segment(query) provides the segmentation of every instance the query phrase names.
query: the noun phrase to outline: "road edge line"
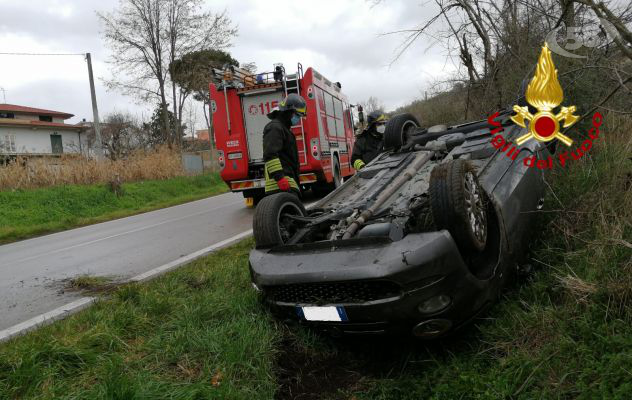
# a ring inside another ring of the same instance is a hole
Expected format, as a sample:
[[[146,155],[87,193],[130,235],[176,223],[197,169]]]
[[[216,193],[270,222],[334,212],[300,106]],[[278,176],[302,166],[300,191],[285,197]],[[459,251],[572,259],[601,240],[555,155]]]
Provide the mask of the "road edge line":
[[[0,331],[0,343],[4,342],[21,335],[59,320],[63,319],[84,309],[96,302],[99,299],[95,297],[83,297],[79,299],[48,312],[44,313]],[[130,278],[126,283],[137,282],[135,283],[145,282],[185,264],[207,255],[215,251],[232,244],[251,235],[253,230],[248,230],[195,252],[177,259],[173,261]]]
[[[130,279],[131,282],[144,282],[157,276],[161,275],[182,265],[190,262],[207,255],[223,247],[225,247],[249,236],[252,234],[252,230],[248,230],[222,241],[190,254],[179,258],[173,261],[135,276]]]
[[[15,337],[44,326],[56,321],[63,319],[68,316],[88,307],[96,301],[97,297],[83,297],[79,299],[48,312],[39,315],[1,331],[0,332],[0,343],[7,341]]]

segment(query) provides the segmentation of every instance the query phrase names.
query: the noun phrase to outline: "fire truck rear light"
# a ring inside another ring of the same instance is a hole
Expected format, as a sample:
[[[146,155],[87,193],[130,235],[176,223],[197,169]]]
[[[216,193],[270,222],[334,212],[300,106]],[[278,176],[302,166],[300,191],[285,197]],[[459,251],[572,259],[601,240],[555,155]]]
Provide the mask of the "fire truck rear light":
[[[222,170],[225,166],[224,152],[220,150],[219,152],[218,150],[218,163],[221,169],[222,167]]]
[[[234,153],[228,153],[228,159],[230,160],[241,159],[242,157],[242,152],[236,152]]]
[[[319,146],[319,142],[318,138],[312,138],[310,142],[311,148],[311,152],[313,157],[318,160],[320,159]]]

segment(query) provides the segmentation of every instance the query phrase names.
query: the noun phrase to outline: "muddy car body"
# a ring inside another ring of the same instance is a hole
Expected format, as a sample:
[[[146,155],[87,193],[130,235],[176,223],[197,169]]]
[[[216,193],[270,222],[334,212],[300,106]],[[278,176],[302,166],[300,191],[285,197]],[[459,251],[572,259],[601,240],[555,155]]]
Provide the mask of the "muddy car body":
[[[389,148],[335,191],[306,210],[288,194],[270,196],[258,207],[253,224],[257,246],[250,254],[250,269],[253,283],[275,315],[337,334],[378,334],[393,331],[411,332],[422,339],[442,336],[470,320],[495,300],[515,268],[517,259],[526,247],[535,211],[541,206],[544,192],[543,171],[523,165],[524,157],[548,158],[548,147],[533,140],[520,147],[512,156],[492,146],[490,124],[482,121],[450,127],[420,128],[414,117],[404,114],[390,119],[385,135],[385,143]],[[503,137],[508,142],[524,133],[525,129],[512,125],[505,113],[498,118],[503,126]]]

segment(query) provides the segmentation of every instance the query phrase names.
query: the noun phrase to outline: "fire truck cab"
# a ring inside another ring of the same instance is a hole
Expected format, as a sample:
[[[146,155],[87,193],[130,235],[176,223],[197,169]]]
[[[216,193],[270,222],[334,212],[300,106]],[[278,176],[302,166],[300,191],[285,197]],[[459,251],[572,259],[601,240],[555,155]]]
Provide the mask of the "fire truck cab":
[[[272,72],[253,73],[233,66],[214,71],[214,78],[210,85],[210,105],[221,176],[233,192],[242,192],[248,205],[256,204],[264,195],[263,129],[269,121],[267,115],[289,93],[299,93],[307,101],[307,114],[299,124],[290,128],[296,137],[300,164],[300,184],[303,189],[311,188],[323,192],[340,186],[343,179],[354,174],[350,161],[354,140],[354,121],[351,104],[342,92],[340,83],[330,81],[311,67],[304,70],[300,62],[295,73],[287,74],[282,64],[275,64]]]

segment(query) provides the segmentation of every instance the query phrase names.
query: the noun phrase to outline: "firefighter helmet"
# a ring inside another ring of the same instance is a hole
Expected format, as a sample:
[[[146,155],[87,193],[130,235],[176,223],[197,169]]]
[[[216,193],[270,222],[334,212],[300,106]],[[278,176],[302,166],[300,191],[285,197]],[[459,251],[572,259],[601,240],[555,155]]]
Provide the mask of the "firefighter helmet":
[[[279,105],[279,111],[293,110],[302,115],[303,117],[306,113],[306,103],[305,99],[301,96],[295,93],[290,93]]]
[[[286,98],[280,102],[278,106],[273,109],[267,116],[271,119],[273,119],[276,113],[285,111],[292,110],[299,114],[303,118],[306,114],[306,103],[305,99],[301,96],[295,93],[291,93],[286,96]]]
[[[377,110],[368,114],[367,119],[367,123],[369,127],[373,124],[381,122],[386,122],[386,117],[382,111],[381,110]]]

